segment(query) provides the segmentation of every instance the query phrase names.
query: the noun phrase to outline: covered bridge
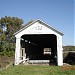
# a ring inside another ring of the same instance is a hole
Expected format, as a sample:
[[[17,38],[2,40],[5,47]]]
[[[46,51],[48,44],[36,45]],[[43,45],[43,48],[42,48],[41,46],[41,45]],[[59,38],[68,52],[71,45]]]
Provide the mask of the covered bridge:
[[[58,66],[64,65],[63,64],[63,52],[62,43],[62,39],[63,33],[59,31],[53,27],[42,21],[38,19],[38,20],[33,21],[33,22],[28,25],[27,25],[15,33],[16,41],[15,57],[15,65],[17,65],[22,62],[24,62],[24,63],[30,60],[36,60],[38,61],[41,60],[39,61],[43,60],[41,61],[45,60],[54,61],[55,63],[55,58]],[[50,54],[46,54],[46,49],[49,53]],[[50,53],[49,51],[50,49]]]

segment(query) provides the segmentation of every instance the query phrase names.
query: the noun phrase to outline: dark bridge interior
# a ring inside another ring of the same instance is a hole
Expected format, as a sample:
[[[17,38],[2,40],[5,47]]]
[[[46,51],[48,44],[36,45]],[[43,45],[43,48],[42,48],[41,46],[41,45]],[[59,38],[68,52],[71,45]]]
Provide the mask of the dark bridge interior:
[[[27,34],[29,35],[24,35],[20,38],[22,38],[21,43],[22,48],[25,48],[26,56],[26,58],[29,58],[31,60],[54,60],[55,54],[56,56],[57,46],[57,40],[56,35],[52,34],[34,34],[36,35],[32,34],[31,35]],[[51,48],[51,54],[44,54],[44,48]]]

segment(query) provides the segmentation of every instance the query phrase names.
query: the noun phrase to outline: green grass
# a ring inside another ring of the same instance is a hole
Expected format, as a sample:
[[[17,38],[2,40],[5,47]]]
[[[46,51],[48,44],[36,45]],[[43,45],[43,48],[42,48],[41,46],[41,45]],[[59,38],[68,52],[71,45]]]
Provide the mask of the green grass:
[[[58,67],[58,66],[47,66],[47,65],[44,66],[44,65],[37,65],[35,66],[35,65],[33,66],[33,65],[28,65],[26,66],[26,65],[12,66],[4,70],[0,71],[0,75],[75,75],[75,68],[74,67],[72,68],[71,67],[66,69],[66,70],[65,67]],[[71,69],[70,68],[71,68]]]

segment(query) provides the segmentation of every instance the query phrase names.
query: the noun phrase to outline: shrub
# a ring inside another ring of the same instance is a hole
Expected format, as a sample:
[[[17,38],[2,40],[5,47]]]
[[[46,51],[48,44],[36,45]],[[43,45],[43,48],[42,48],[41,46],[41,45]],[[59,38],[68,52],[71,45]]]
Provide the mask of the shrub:
[[[11,43],[5,42],[1,45],[0,51],[0,55],[5,56],[13,56],[14,54],[15,47],[15,43]]]

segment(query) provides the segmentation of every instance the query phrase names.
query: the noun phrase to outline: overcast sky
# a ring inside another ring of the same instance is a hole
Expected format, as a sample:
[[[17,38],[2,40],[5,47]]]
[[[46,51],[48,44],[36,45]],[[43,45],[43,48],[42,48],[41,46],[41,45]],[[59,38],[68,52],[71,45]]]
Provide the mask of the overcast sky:
[[[13,17],[12,16],[21,18],[25,21],[23,22],[26,23],[31,20],[34,20],[38,18],[42,20],[50,25],[63,32],[64,33],[63,40],[63,45],[75,45],[74,34],[75,30],[74,32],[74,24],[75,26],[74,17],[74,11],[75,7],[74,9],[75,5],[74,7],[75,0],[0,0],[0,18],[5,16],[9,16]]]

